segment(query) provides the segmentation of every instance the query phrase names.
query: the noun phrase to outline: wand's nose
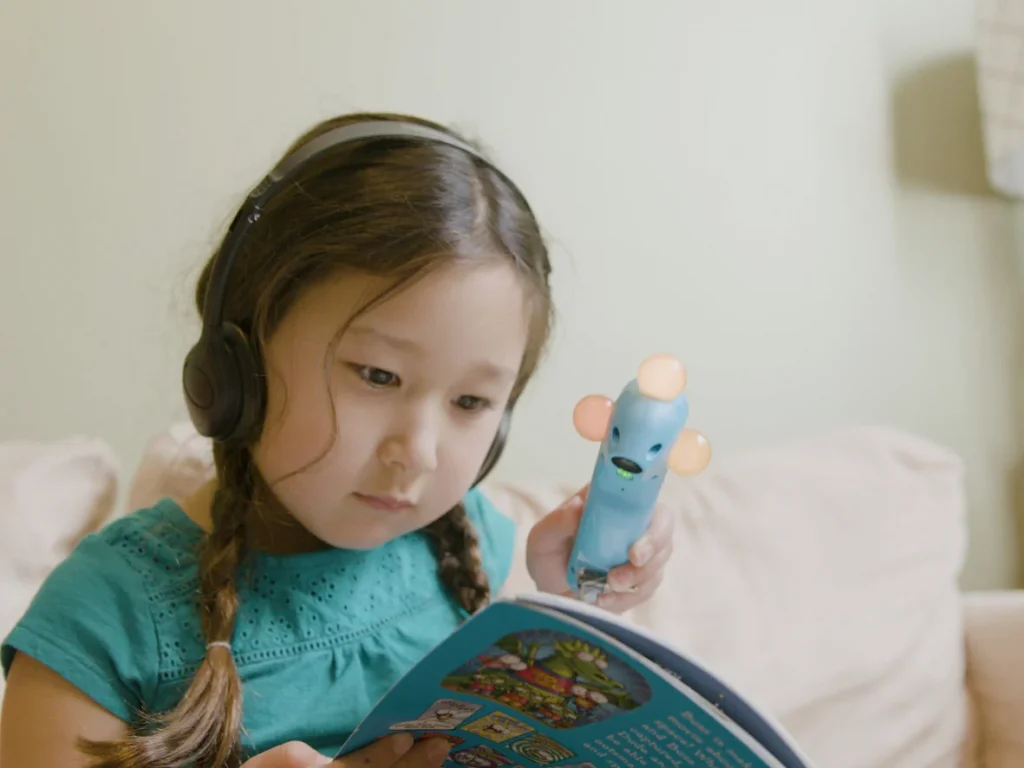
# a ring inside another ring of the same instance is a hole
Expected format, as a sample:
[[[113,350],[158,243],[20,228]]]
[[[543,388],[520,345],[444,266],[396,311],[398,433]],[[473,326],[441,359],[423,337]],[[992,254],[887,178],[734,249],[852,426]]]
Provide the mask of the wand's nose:
[[[616,467],[620,469],[635,475],[641,474],[644,470],[635,462],[622,456],[614,456],[611,460]]]

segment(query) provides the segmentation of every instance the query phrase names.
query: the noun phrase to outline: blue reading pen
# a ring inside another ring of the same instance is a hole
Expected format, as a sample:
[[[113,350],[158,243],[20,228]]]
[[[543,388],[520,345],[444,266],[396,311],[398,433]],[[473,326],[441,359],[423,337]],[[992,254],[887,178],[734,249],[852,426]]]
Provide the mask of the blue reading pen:
[[[668,471],[687,476],[699,474],[710,462],[710,447],[705,437],[698,431],[684,427],[689,414],[689,404],[685,395],[686,373],[682,363],[671,355],[659,354],[644,359],[635,378],[625,385],[616,402],[602,395],[587,395],[574,408],[573,420],[578,433],[586,439],[601,443],[574,546],[570,556],[567,578],[570,587],[584,602],[593,603],[607,588],[607,575],[610,570],[628,562],[628,551],[650,525],[656,502]]]

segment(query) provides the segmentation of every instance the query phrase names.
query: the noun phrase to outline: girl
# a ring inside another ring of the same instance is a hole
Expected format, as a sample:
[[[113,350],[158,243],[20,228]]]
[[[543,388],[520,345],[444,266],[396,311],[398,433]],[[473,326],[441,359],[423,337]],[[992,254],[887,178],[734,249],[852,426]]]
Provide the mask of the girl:
[[[116,521],[84,541],[51,575],[1,650],[8,681],[0,741],[0,765],[13,766],[237,766],[251,756],[294,739],[330,756],[388,687],[502,586],[512,562],[513,526],[475,487],[500,453],[514,404],[534,372],[549,334],[552,313],[547,250],[527,202],[513,184],[465,140],[425,120],[387,115],[354,115],[325,122],[300,138],[265,182],[257,186],[198,282],[204,334],[186,362],[185,389],[196,427],[213,438],[217,478],[179,505],[168,499]],[[526,565],[539,590],[564,593],[567,561],[582,504],[583,491],[532,528]],[[670,517],[660,512],[601,600],[613,611],[635,606],[656,588],[671,547]],[[397,759],[398,751],[379,750],[362,763],[384,766]],[[408,752],[409,765],[441,764],[445,756]]]

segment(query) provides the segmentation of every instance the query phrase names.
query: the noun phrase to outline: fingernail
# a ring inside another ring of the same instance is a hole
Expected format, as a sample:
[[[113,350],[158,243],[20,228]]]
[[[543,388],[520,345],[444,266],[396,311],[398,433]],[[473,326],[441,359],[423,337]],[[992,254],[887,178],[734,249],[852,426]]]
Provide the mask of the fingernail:
[[[434,761],[440,761],[446,758],[451,748],[451,744],[447,739],[441,738],[431,738],[427,748],[427,753],[429,758]]]
[[[633,555],[633,561],[636,566],[640,567],[647,563],[653,554],[653,547],[648,540],[643,539],[634,546]]]
[[[573,511],[579,508],[582,504],[581,496],[575,495],[562,502],[557,509],[557,511]]]
[[[392,745],[396,755],[402,755],[409,751],[413,745],[413,737],[407,733],[401,733],[393,738]]]
[[[635,592],[638,588],[637,586],[628,582],[625,576],[610,576],[609,579],[608,584],[612,591],[616,593],[630,593]]]

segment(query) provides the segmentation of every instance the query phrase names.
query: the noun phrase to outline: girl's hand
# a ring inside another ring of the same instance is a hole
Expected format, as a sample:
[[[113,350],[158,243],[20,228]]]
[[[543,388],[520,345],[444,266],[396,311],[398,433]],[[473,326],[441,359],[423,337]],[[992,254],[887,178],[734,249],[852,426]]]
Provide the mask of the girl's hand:
[[[649,599],[663,579],[665,566],[673,550],[674,516],[658,503],[647,531],[630,549],[629,562],[610,571],[608,581],[610,592],[598,597],[598,606],[620,613],[630,609]],[[569,559],[589,486],[586,486],[536,523],[528,535],[526,560],[528,570],[540,591],[572,596],[566,578]]]
[[[302,742],[288,742],[258,755],[245,762],[241,768],[312,768],[324,766],[335,766],[342,768],[440,768],[450,749],[450,743],[444,739],[426,739],[414,745],[412,735],[403,733],[383,738],[357,751],[333,761]]]

